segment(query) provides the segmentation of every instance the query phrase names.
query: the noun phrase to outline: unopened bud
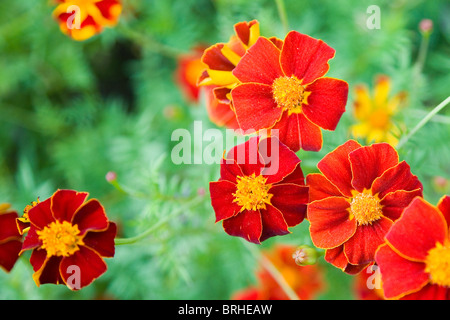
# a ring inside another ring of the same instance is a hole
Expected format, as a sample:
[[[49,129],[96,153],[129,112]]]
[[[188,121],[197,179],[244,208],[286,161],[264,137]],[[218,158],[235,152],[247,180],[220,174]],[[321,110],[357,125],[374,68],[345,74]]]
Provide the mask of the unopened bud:
[[[294,260],[297,265],[302,266],[311,265],[316,263],[319,255],[317,251],[313,248],[307,245],[303,245],[299,247],[298,247],[292,256]]]
[[[106,174],[105,179],[110,183],[116,180],[117,178],[117,174],[115,172],[111,171]]]
[[[433,21],[429,19],[422,19],[419,24],[419,29],[423,34],[427,34],[428,35],[432,32],[433,28]]]

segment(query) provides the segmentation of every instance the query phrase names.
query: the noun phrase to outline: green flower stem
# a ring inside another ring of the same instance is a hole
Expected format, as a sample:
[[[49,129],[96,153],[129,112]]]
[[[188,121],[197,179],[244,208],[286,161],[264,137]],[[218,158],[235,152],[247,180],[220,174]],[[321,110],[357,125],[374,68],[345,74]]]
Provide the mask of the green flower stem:
[[[205,198],[201,196],[198,196],[187,203],[183,206],[178,207],[178,208],[164,218],[160,220],[142,233],[130,238],[115,238],[115,245],[125,245],[134,244],[146,238],[152,234],[156,230],[160,227],[168,222],[180,213],[188,209],[196,206],[200,204]]]
[[[288,19],[284,2],[284,0],[275,0],[277,7],[278,13],[284,29],[285,33],[288,33],[289,29]]]
[[[418,131],[428,122],[440,111],[446,106],[450,103],[450,96],[449,96],[437,106],[432,110],[414,127],[406,136],[401,139],[397,145],[397,149],[399,149],[404,146],[407,141]]]
[[[284,277],[268,258],[263,255],[256,249],[250,244],[246,242],[243,242],[245,247],[249,250],[251,254],[255,257],[270,274],[286,294],[291,300],[301,300],[295,292],[287,282]]]

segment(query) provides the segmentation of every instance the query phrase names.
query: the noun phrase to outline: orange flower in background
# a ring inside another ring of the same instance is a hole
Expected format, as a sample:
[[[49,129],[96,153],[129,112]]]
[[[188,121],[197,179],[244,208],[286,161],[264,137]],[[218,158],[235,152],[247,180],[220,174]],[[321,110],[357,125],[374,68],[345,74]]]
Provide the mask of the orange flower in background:
[[[198,79],[205,69],[205,65],[202,63],[201,58],[206,47],[204,46],[196,46],[190,53],[184,54],[179,56],[177,60],[177,67],[175,71],[175,80],[186,99],[188,101],[196,104],[199,100],[199,88],[197,84]]]
[[[329,70],[328,61],[334,57],[335,50],[322,41],[292,30],[287,35],[281,47],[269,39],[260,37],[241,59],[232,73],[239,81],[238,85],[232,89],[231,94],[233,103],[238,121],[242,130],[278,129],[280,140],[295,152],[301,149],[312,151],[319,151],[322,147],[322,134],[321,129],[334,130],[345,110],[348,92],[348,85],[345,81],[324,76]]]
[[[280,273],[286,282],[301,300],[310,300],[315,298],[325,289],[325,285],[323,277],[323,273],[320,267],[316,265],[300,266],[296,264],[293,258],[293,254],[296,250],[296,246],[286,245],[276,245],[275,247],[263,253],[264,255]],[[290,299],[270,273],[266,269],[262,268],[257,273],[258,285],[236,292],[231,299],[238,300],[285,300]]]
[[[206,102],[206,109],[210,120],[215,124],[220,127],[225,127],[236,131],[240,129],[239,125],[237,121],[235,113],[231,107],[230,109],[230,104],[220,102],[215,96],[213,89],[216,87],[212,86],[207,86],[200,89],[204,94]]]
[[[354,90],[355,98],[353,104],[353,113],[357,123],[350,127],[351,134],[356,138],[363,138],[367,143],[380,142],[386,142],[394,146],[398,143],[398,136],[402,133],[394,121],[395,116],[404,102],[406,97],[404,91],[391,97],[390,98],[391,82],[389,76],[381,75],[376,78],[372,96],[367,85],[362,84],[356,85]]]
[[[417,300],[450,300],[450,239],[449,235],[450,217],[450,196],[447,195],[441,198],[437,206],[433,206],[422,198],[415,198],[404,211],[400,219],[396,221],[386,236],[386,243],[379,248],[376,254],[376,261],[380,268],[385,297],[391,299],[399,298]]]
[[[122,10],[122,6],[120,0],[56,0],[58,5],[53,12],[53,16],[59,21],[60,28],[63,33],[68,35],[73,39],[79,41],[86,40],[99,33],[103,30],[104,27],[111,27],[117,24]]]
[[[34,269],[33,279],[38,286],[45,283],[66,284],[71,290],[78,290],[88,285],[106,271],[107,266],[102,257],[113,257],[115,252],[114,241],[116,234],[116,224],[109,221],[102,205],[95,198],[86,202],[87,193],[70,190],[58,190],[50,198],[35,205],[28,212],[30,227],[22,247],[22,251],[32,250],[30,261]]]
[[[325,260],[347,273],[352,274],[357,273],[374,261],[375,252],[379,245],[384,244],[384,237],[395,220],[400,217],[403,209],[417,196],[422,196],[422,185],[416,176],[411,173],[409,165],[404,161],[399,162],[398,154],[392,146],[386,143],[380,143],[369,146],[362,146],[354,140],[350,140],[326,155],[317,165],[321,173],[309,174],[306,179],[307,184],[310,188],[310,201],[307,214],[310,224],[310,232],[312,240],[316,247],[326,249]]]
[[[365,269],[359,273],[355,276],[353,286],[356,298],[360,300],[384,300],[384,296],[382,288],[381,275],[379,271],[379,266],[372,264]]]
[[[19,253],[21,249],[22,245],[22,236],[19,232],[16,226],[16,219],[18,216],[17,212],[10,210],[10,204],[0,204],[0,265],[5,271],[9,272],[14,266],[16,262],[19,257]]]

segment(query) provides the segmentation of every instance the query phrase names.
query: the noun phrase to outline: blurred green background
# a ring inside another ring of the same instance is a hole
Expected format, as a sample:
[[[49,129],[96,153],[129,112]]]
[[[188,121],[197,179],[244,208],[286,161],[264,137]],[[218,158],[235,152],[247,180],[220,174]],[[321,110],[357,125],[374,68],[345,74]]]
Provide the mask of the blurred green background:
[[[108,271],[91,285],[75,293],[63,286],[47,285],[35,287],[27,253],[22,256],[10,274],[0,271],[0,299],[229,299],[232,293],[255,283],[256,261],[239,239],[226,235],[220,224],[215,224],[208,193],[208,183],[219,178],[219,164],[174,165],[169,156],[176,142],[171,141],[171,133],[180,127],[191,131],[195,120],[203,120],[203,129],[216,128],[209,120],[203,103],[188,103],[174,80],[178,54],[188,52],[197,45],[229,41],[235,23],[258,19],[262,35],[284,38],[285,32],[274,0],[123,0],[123,12],[119,24],[84,42],[77,42],[62,34],[51,15],[55,5],[46,0],[17,0],[0,2],[0,202],[8,202],[20,213],[26,205],[37,198],[46,199],[58,188],[86,191],[104,205],[110,219],[119,223],[119,237],[131,237],[157,224],[152,235],[137,244],[117,246],[115,259],[107,259]],[[414,0],[375,1],[327,0],[313,1],[285,0],[289,28],[323,40],[336,49],[336,56],[330,63],[329,76],[346,80],[351,87],[362,82],[372,86],[374,75],[385,74],[392,78],[393,92],[408,91],[408,105],[400,116],[409,131],[434,107],[450,95],[450,2],[443,0],[424,1]],[[424,197],[434,205],[444,193],[450,194],[450,106],[415,134],[399,152],[402,160],[406,160],[424,185]],[[316,163],[327,153],[350,138],[348,127],[354,122],[351,111],[352,95],[351,90],[347,110],[335,132],[324,132],[324,148],[318,153],[298,151],[304,173],[317,172]],[[353,283],[354,278],[321,261],[324,268],[327,289],[318,299],[354,299]],[[267,240],[259,247],[266,249],[277,243],[298,245],[311,243],[306,220],[288,235]],[[434,28],[430,38],[427,55],[422,71],[415,68],[421,40],[418,24],[424,17],[433,20]],[[370,30],[366,25],[368,6],[374,4],[381,8],[381,28]],[[125,192],[116,189],[104,179],[107,171],[115,171]],[[436,177],[444,178],[442,185],[436,184]]]

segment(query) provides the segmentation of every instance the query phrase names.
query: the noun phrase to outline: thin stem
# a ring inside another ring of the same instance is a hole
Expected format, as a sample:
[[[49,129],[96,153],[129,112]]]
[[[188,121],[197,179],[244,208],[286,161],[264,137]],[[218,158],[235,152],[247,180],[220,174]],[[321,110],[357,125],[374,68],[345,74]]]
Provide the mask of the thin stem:
[[[426,33],[422,35],[422,40],[420,46],[416,64],[418,74],[419,73],[422,71],[426,58],[429,44],[429,40],[430,34],[428,33]]]
[[[196,197],[185,205],[177,208],[178,209],[173,212],[157,222],[157,223],[153,225],[148,229],[141,233],[133,237],[127,238],[115,238],[115,245],[125,245],[132,244],[136,243],[152,234],[156,230],[163,225],[171,220],[175,216],[180,213],[201,203],[204,197]]]
[[[275,0],[277,7],[278,12],[281,22],[282,22],[285,33],[288,33],[289,29],[288,21],[284,0]]]
[[[284,277],[271,261],[248,243],[244,241],[244,245],[256,259],[260,261],[262,265],[270,274],[289,298],[291,300],[301,300],[295,292],[287,282]]]
[[[450,103],[450,96],[449,96],[442,102],[427,114],[410,132],[404,137],[400,140],[397,146],[398,150],[399,149],[418,131],[428,122],[432,119],[431,118],[444,108],[446,106]]]

